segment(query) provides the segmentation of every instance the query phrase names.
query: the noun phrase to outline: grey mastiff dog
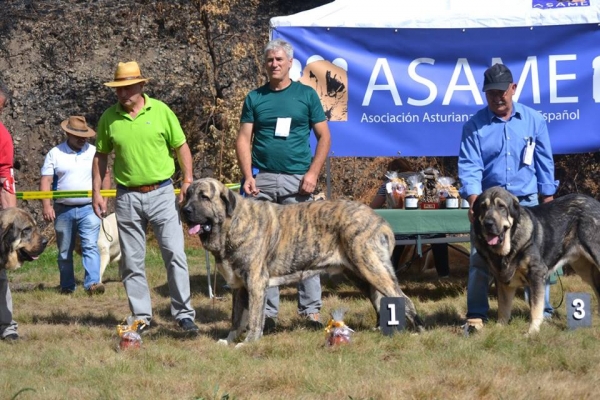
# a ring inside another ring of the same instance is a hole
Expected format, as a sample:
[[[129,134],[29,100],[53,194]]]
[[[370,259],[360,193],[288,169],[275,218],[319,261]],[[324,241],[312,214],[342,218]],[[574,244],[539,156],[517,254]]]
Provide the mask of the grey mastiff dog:
[[[20,268],[24,262],[36,260],[44,250],[48,242],[39,229],[30,213],[24,210],[17,208],[7,208],[0,211],[0,269],[13,270]]]
[[[529,286],[531,291],[531,318],[529,334],[537,333],[543,320],[544,296],[544,288],[547,277],[559,267],[569,264],[578,275],[593,288],[596,295],[600,300],[600,232],[598,225],[600,218],[600,203],[591,197],[579,194],[572,194],[560,197],[550,202],[533,207],[521,207],[516,197],[501,187],[493,187],[483,192],[477,199],[473,206],[474,217],[473,226],[475,237],[474,244],[478,252],[487,262],[491,272],[496,279],[498,290],[498,322],[505,324],[510,320],[512,303],[517,287]]]
[[[296,282],[316,274],[344,272],[370,299],[378,315],[381,297],[405,297],[407,321],[415,330],[420,331],[424,329],[413,303],[401,290],[391,265],[390,256],[395,243],[394,235],[387,222],[366,205],[350,201],[322,201],[283,205],[243,198],[215,179],[205,178],[193,182],[188,189],[185,203],[181,210],[182,218],[188,225],[190,234],[198,234],[204,247],[214,255],[219,271],[234,291],[233,299],[232,328],[227,338],[227,343],[235,342],[247,329],[245,342],[255,341],[261,337],[264,320],[264,300],[266,287]]]

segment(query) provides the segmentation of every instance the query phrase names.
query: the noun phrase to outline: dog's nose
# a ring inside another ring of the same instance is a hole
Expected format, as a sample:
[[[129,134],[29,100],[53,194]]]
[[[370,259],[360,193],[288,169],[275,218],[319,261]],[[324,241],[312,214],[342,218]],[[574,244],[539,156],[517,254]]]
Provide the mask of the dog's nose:
[[[483,224],[486,230],[488,230],[488,231],[494,228],[495,224],[494,220],[492,219],[485,219],[483,222]]]
[[[181,210],[184,217],[189,220],[192,214],[191,206],[190,208],[189,205],[187,205],[183,207],[182,208]]]

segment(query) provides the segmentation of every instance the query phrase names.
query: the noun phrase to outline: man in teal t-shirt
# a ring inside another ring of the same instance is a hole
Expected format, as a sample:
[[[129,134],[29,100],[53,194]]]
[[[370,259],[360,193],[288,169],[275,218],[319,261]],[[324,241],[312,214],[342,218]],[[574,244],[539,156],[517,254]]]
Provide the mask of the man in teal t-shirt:
[[[249,93],[244,102],[241,118],[241,125],[237,140],[236,147],[239,164],[245,181],[242,189],[246,194],[259,200],[275,202],[281,204],[290,204],[311,200],[320,173],[330,148],[330,134],[325,114],[318,96],[313,88],[291,80],[289,75],[293,58],[293,50],[290,44],[282,40],[273,40],[267,44],[264,53],[266,71],[269,77],[269,83]],[[320,325],[321,293],[320,279],[318,275],[298,283],[298,312],[316,326]],[[270,329],[276,322],[279,304],[279,292],[278,287],[267,288],[265,314],[266,318],[265,330]],[[317,139],[317,144],[313,159],[310,147],[310,134],[311,128]],[[258,168],[258,174],[253,176],[252,167]]]

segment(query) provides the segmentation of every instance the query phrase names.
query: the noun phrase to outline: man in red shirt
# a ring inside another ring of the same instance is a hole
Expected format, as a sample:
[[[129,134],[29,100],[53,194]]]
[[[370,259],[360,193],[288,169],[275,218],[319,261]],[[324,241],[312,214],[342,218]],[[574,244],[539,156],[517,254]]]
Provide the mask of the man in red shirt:
[[[0,209],[11,207],[16,207],[16,197],[13,171],[14,151],[12,138],[5,126],[0,121]],[[8,341],[13,341],[19,338],[17,331],[17,324],[12,317],[12,298],[5,269],[0,270],[0,271],[0,339]],[[6,89],[0,86],[0,114],[9,102],[9,96]]]
[[[16,206],[16,200],[13,171],[14,152],[12,138],[5,126],[0,121],[0,205],[0,209]],[[9,100],[8,94],[0,87],[0,114],[4,108],[8,106]]]

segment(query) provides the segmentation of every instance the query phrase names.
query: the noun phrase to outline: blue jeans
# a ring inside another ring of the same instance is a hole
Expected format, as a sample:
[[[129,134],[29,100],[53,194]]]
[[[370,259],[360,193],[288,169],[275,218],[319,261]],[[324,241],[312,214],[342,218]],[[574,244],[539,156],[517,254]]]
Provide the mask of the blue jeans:
[[[95,214],[91,204],[79,206],[72,206],[55,203],[54,208],[56,216],[54,223],[58,252],[58,263],[60,274],[60,286],[63,291],[74,291],[76,287],[73,260],[73,253],[75,245],[76,236],[77,232],[80,236],[82,255],[82,263],[85,271],[83,284],[86,291],[92,284],[100,282],[100,256],[97,244],[101,221]]]
[[[473,230],[471,230],[471,249],[469,273],[467,287],[467,318],[480,318],[487,322],[489,309],[488,290],[491,276],[490,276],[487,264],[481,256],[477,252],[473,243],[474,235]],[[546,283],[545,294],[544,317],[551,317],[554,311],[550,301],[550,288],[548,283]],[[534,206],[538,204],[537,194],[520,198],[520,205],[527,207]]]

